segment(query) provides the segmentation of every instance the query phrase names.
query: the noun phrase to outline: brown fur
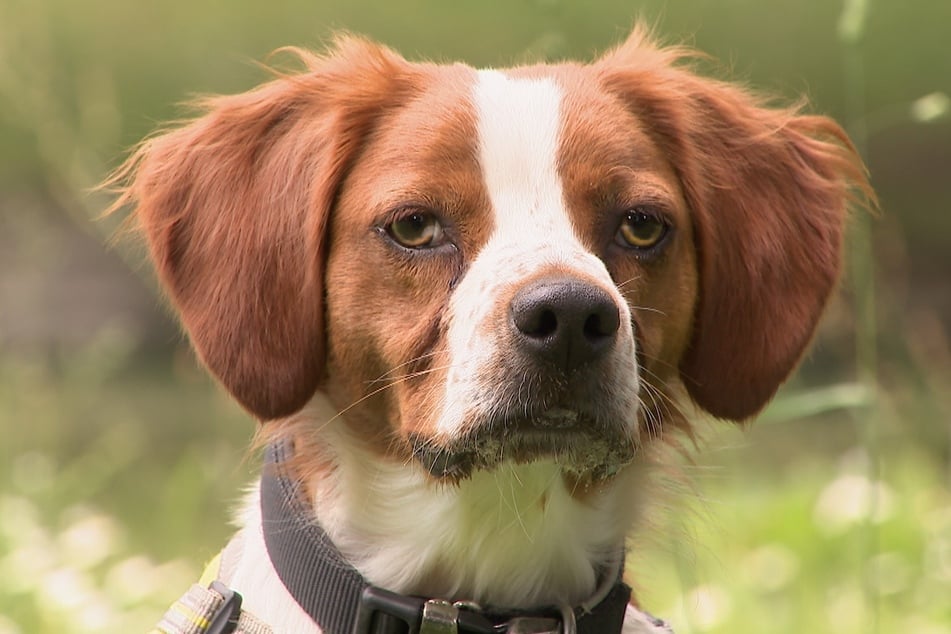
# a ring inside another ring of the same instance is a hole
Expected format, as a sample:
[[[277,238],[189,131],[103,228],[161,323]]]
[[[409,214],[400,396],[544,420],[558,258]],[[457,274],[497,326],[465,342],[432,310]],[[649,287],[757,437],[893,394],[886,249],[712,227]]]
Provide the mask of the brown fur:
[[[856,191],[868,202],[875,201],[861,161],[842,129],[829,118],[799,114],[797,108],[772,108],[737,86],[699,77],[676,63],[692,56],[687,50],[654,48],[643,30],[636,30],[628,41],[596,64],[606,88],[623,100],[663,148],[681,180],[694,219],[700,272],[700,296],[691,344],[679,368],[686,387],[696,404],[718,417],[742,421],[760,411],[795,366],[812,337],[823,308],[839,276],[846,207]]]
[[[286,435],[298,445],[292,471],[308,486],[334,468],[334,457],[321,445],[313,417],[299,411],[321,389],[364,441],[383,458],[411,461],[408,434],[431,431],[447,371],[446,310],[454,287],[493,230],[478,154],[476,119],[469,96],[475,72],[466,67],[411,64],[389,50],[354,38],[342,38],[326,57],[295,51],[307,68],[243,94],[204,100],[201,117],[146,141],[107,183],[122,188],[113,210],[130,204],[164,286],[203,362],[240,403],[262,422],[261,443]],[[841,128],[827,118],[800,114],[798,108],[772,108],[743,88],[698,76],[686,64],[693,52],[657,46],[638,28],[628,41],[593,64],[540,65],[511,71],[518,75],[554,77],[564,94],[558,168],[569,213],[581,242],[603,261],[631,308],[642,383],[641,438],[631,440],[645,458],[670,428],[693,436],[682,407],[687,396],[713,416],[740,421],[755,415],[769,400],[802,356],[839,274],[846,206],[855,198],[875,204],[862,164]],[[454,231],[453,250],[439,254],[402,254],[382,237],[383,224],[409,209],[437,212]],[[663,211],[673,230],[668,245],[656,259],[640,259],[613,242],[619,213],[645,203]],[[578,479],[567,485],[581,499],[589,484]],[[496,297],[499,319],[507,316],[507,297]]]
[[[342,39],[334,55],[322,58],[298,51],[309,68],[305,74],[282,77],[248,93],[205,100],[200,105],[208,113],[189,124],[146,141],[111,180],[127,185],[115,206],[135,205],[136,219],[145,236],[159,276],[203,362],[241,404],[263,421],[297,412],[315,391],[324,371],[323,271],[326,227],[341,182],[374,119],[411,89],[413,69],[396,55],[356,39]]]
[[[381,47],[346,37],[325,58],[298,51],[308,70],[301,74],[281,77],[249,93],[205,100],[202,117],[147,141],[111,179],[125,189],[114,207],[132,205],[160,277],[202,361],[243,406],[263,422],[298,412],[319,387],[350,417],[383,450],[406,454],[398,439],[426,419],[448,360],[440,343],[444,307],[452,288],[490,232],[474,143],[474,122],[464,103],[472,69],[411,63]],[[676,403],[683,386],[698,406],[718,417],[743,421],[761,409],[799,361],[837,279],[846,207],[854,192],[874,201],[862,164],[840,127],[827,118],[800,114],[796,108],[771,108],[742,88],[694,75],[683,63],[692,53],[654,45],[643,30],[636,30],[626,43],[591,65],[535,66],[518,73],[554,75],[566,90],[566,125],[559,164],[569,208],[584,242],[603,259],[633,309],[646,384],[646,430],[655,437],[666,424],[690,430]],[[374,243],[374,223],[392,204],[409,199],[422,208],[435,207],[457,224],[459,253],[441,261],[401,260]],[[613,230],[584,219],[647,199],[665,209],[677,226],[676,241],[657,262],[639,262],[605,247]],[[413,421],[400,419],[408,410],[419,414]]]

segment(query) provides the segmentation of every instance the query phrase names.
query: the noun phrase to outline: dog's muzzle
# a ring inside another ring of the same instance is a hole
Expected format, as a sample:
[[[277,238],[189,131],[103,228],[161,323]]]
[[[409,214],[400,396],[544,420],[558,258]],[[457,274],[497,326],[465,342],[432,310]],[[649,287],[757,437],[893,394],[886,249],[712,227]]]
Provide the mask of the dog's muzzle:
[[[435,477],[459,480],[468,476],[475,470],[491,470],[504,462],[525,463],[549,458],[568,472],[590,481],[604,480],[632,460],[635,450],[628,422],[637,412],[623,409],[612,398],[610,385],[620,377],[610,361],[620,338],[621,312],[614,298],[605,289],[576,276],[537,278],[516,291],[505,308],[507,329],[501,336],[499,364],[505,368],[498,386],[490,386],[484,398],[488,405],[464,423],[460,434],[448,439],[434,439],[421,434],[410,437],[416,459]],[[637,380],[635,375],[622,380]]]

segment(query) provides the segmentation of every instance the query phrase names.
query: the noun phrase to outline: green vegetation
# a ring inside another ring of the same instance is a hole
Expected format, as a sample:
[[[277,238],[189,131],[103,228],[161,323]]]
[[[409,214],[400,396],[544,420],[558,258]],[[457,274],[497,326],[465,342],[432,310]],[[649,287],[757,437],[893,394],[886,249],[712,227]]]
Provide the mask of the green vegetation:
[[[912,632],[928,634],[951,631],[951,501],[945,463],[907,431],[903,416],[948,420],[951,404],[949,397],[907,384],[882,394],[878,406],[884,452],[871,456],[863,446],[863,433],[843,409],[803,419],[789,405],[811,407],[809,399],[791,396],[779,400],[764,422],[747,432],[722,424],[712,424],[697,463],[678,467],[682,474],[659,486],[660,503],[635,541],[629,566],[643,604],[676,624],[678,632]],[[253,424],[202,375],[184,350],[173,362],[137,367],[117,343],[106,338],[56,365],[8,358],[0,367],[0,425],[4,439],[0,450],[0,516],[0,632],[145,632],[173,600],[198,578],[202,566],[227,539],[229,512],[254,466],[245,453]],[[951,377],[949,364],[943,368],[944,386]]]
[[[710,422],[695,463],[677,465],[651,496],[657,500],[633,546],[629,567],[644,607],[672,622],[678,632],[951,633],[951,350],[950,199],[946,178],[951,146],[951,58],[946,52],[951,3],[811,0],[765,3],[740,0],[660,2],[537,0],[440,2],[432,0],[255,3],[250,0],[138,3],[111,0],[0,0],[0,634],[146,631],[227,539],[229,513],[256,464],[246,453],[254,424],[208,380],[150,298],[143,302],[152,322],[113,320],[110,300],[86,320],[98,279],[57,236],[77,235],[101,252],[116,222],[94,220],[108,202],[90,190],[131,146],[162,122],[182,115],[176,105],[195,93],[242,91],[266,76],[253,62],[285,43],[318,46],[334,28],[366,33],[415,58],[465,59],[476,65],[591,55],[623,37],[635,14],[647,17],[671,42],[685,38],[723,61],[728,73],[791,97],[806,91],[820,110],[844,122],[868,160],[885,211],[881,218],[857,216],[847,280],[800,375],[750,430]],[[108,266],[142,273],[141,257],[123,246]],[[51,276],[61,281],[54,310],[35,300]],[[153,288],[132,276],[132,289]]]
[[[253,426],[184,356],[177,366],[154,362],[146,368],[132,365],[122,344],[105,336],[60,365],[9,358],[0,365],[0,428],[4,432],[0,463],[10,466],[0,473],[0,632],[146,632],[165,608],[197,579],[204,561],[211,558],[229,536],[229,511],[249,477],[250,461],[244,456]]]

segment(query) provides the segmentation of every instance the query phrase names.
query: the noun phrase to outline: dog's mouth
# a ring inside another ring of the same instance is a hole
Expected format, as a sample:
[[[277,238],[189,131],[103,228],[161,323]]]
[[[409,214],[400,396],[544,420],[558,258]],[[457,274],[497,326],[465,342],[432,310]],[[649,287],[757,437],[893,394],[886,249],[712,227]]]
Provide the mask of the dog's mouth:
[[[454,482],[463,480],[478,470],[491,471],[504,463],[523,464],[548,459],[560,466],[563,472],[580,481],[595,483],[608,479],[633,460],[636,452],[635,441],[616,423],[608,423],[574,410],[553,407],[538,416],[526,417],[496,418],[475,427],[471,431],[445,443],[417,434],[410,437],[415,458],[434,478]]]

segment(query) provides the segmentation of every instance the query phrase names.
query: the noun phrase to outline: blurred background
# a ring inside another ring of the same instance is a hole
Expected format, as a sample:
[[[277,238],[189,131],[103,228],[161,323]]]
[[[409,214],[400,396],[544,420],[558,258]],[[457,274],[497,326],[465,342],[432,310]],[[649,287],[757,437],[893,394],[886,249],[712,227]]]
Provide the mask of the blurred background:
[[[848,276],[803,367],[757,424],[746,430],[711,422],[698,457],[679,466],[690,484],[677,477],[632,548],[630,566],[643,605],[674,623],[677,632],[951,633],[951,187],[951,3],[928,0],[771,0],[588,1],[546,0],[249,1],[0,0],[0,634],[51,632],[130,632],[148,629],[227,539],[229,511],[255,466],[245,451],[255,425],[203,375],[166,310],[140,253],[128,244],[111,245],[116,219],[96,220],[109,198],[90,189],[121,161],[130,146],[184,110],[178,105],[196,94],[243,91],[268,77],[256,63],[282,44],[321,47],[333,30],[352,30],[389,44],[413,59],[464,60],[478,66],[572,57],[590,59],[625,36],[637,15],[653,23],[667,41],[690,43],[722,61],[720,72],[791,99],[808,94],[813,110],[837,117],[865,156],[884,211],[877,216],[856,212],[850,238]]]

